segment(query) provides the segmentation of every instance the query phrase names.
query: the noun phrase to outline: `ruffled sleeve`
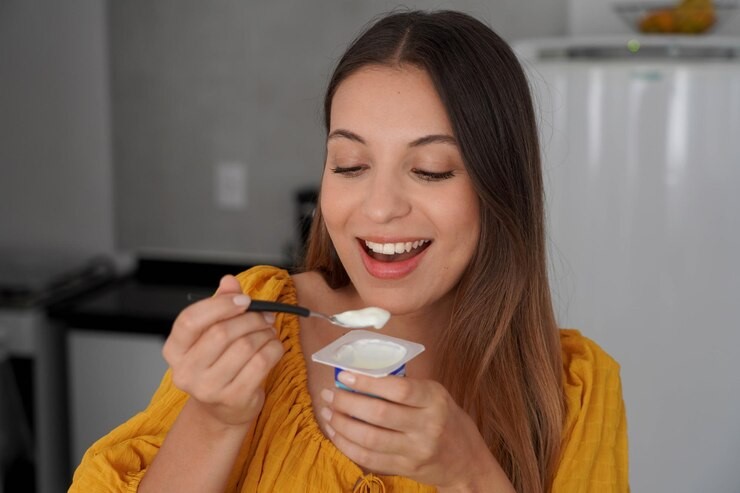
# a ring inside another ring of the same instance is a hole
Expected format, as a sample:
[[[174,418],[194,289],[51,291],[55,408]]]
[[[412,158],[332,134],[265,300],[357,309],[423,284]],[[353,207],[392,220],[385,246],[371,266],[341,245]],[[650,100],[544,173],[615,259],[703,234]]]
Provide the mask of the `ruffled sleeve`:
[[[622,394],[619,364],[595,343],[574,330],[562,330],[561,337],[565,378],[564,387],[567,410],[563,436],[563,445],[560,464],[553,483],[552,493],[592,493],[629,492],[628,475],[628,456],[626,415]]]
[[[119,493],[136,492],[139,484],[162,444],[167,434],[186,402],[188,395],[175,387],[172,382],[170,370],[167,370],[148,407],[97,441],[87,450],[74,474],[73,481],[68,493],[112,492]],[[237,276],[244,292],[255,298],[266,299],[275,299],[290,280],[287,272],[273,267],[261,266],[249,270]],[[242,473],[236,468],[229,481],[229,490],[234,491]],[[245,443],[242,452],[237,460],[237,465],[242,464],[249,444]]]

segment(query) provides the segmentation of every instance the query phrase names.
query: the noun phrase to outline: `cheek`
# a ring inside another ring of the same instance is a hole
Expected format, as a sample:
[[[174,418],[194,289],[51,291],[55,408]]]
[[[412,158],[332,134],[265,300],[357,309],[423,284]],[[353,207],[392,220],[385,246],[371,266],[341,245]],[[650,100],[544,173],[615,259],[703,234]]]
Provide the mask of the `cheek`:
[[[320,205],[324,222],[333,242],[336,242],[338,231],[347,220],[346,200],[343,200],[343,196],[340,189],[333,185],[324,183],[322,187],[320,198]]]
[[[457,197],[457,200],[451,200],[446,202],[438,207],[438,212],[443,216],[448,227],[448,231],[454,232],[453,236],[460,246],[465,250],[469,249],[471,243],[474,246],[478,244],[480,231],[480,207],[477,197],[466,190],[464,193],[450,193],[449,197]]]
[[[466,207],[458,209],[457,214],[453,220],[455,221],[454,228],[457,238],[455,242],[458,248],[458,262],[467,266],[474,254],[478,246],[480,239],[480,213],[477,202]]]

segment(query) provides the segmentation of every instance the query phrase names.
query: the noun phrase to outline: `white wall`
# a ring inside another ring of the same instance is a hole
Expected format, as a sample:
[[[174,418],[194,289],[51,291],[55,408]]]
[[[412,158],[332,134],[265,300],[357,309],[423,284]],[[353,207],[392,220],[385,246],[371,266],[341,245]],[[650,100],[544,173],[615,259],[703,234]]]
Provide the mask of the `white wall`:
[[[107,33],[105,21],[105,3],[97,0],[62,2],[35,0],[11,0],[0,2],[0,156],[0,249],[15,250],[74,251],[76,255],[113,252],[112,171],[108,82]]]

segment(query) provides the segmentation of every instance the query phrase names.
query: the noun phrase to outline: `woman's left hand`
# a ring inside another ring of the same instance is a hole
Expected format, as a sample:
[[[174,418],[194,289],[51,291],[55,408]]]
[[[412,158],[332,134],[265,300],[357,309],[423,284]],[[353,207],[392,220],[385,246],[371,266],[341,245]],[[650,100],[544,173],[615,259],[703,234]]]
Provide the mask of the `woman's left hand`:
[[[434,485],[441,491],[514,491],[506,475],[488,449],[474,422],[467,413],[460,408],[442,385],[434,381],[400,377],[376,378],[345,372],[339,374],[339,380],[352,389],[378,398],[337,389],[324,389],[321,394],[326,406],[321,411],[327,433],[340,451],[363,468],[386,475],[404,476],[425,484]]]

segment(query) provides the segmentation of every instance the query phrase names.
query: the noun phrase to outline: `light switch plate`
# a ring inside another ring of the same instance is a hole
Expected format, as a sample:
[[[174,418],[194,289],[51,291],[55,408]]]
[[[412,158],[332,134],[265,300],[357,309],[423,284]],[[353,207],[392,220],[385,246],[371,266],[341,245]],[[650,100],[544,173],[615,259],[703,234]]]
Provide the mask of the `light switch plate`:
[[[235,161],[218,162],[215,167],[215,192],[214,197],[217,207],[224,210],[242,210],[247,208],[247,164]]]

